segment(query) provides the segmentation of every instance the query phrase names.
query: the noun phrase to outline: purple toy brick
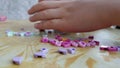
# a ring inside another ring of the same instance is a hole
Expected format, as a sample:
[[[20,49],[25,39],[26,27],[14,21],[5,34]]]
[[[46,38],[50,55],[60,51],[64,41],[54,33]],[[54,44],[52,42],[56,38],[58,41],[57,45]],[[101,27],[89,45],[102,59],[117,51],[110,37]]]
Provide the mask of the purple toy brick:
[[[25,36],[32,36],[33,34],[34,33],[27,31],[29,32],[25,32]]]
[[[74,48],[70,48],[66,50],[69,52],[67,53],[74,54],[75,54],[76,49]]]
[[[118,51],[120,51],[120,48],[118,48]]]
[[[83,41],[79,41],[81,42],[78,42],[79,46],[83,48],[86,47],[87,43]]]
[[[14,57],[12,60],[13,63],[19,65],[22,63],[23,57]]]
[[[46,48],[41,48],[40,51],[41,52],[46,54],[47,52],[48,54],[48,49]]]
[[[57,51],[61,54],[66,55],[67,54],[67,50],[65,49],[60,49]]]
[[[63,47],[67,48],[71,46],[71,43],[69,42],[63,41],[62,44]]]
[[[102,45],[101,47],[100,45],[100,50],[103,50],[108,51],[108,46],[106,46]]]
[[[43,37],[41,40],[41,42],[46,43],[48,43],[49,40],[48,37]]]
[[[114,46],[110,46],[109,48],[108,46],[108,51],[118,51],[118,48]]]
[[[36,52],[35,54],[34,52],[34,57],[37,58],[46,58],[46,54],[42,52]]]

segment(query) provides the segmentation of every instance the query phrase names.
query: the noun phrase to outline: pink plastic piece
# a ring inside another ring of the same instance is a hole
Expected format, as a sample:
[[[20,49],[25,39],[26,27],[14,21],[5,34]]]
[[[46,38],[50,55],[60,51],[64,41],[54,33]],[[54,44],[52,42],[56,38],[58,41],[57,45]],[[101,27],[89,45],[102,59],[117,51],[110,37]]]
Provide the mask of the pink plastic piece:
[[[49,40],[48,37],[43,37],[41,40],[41,42],[46,43],[48,43]]]
[[[49,39],[49,43],[53,45],[55,45],[56,41],[56,39]]]
[[[23,57],[14,57],[12,60],[13,63],[19,65],[22,63]]]
[[[78,43],[74,41],[71,41],[71,45],[74,47],[78,47]]]
[[[81,42],[78,42],[79,46],[83,48],[86,47],[87,43],[83,41],[79,41]]]
[[[98,41],[94,41],[98,47],[100,44],[100,42]]]
[[[118,51],[118,48],[114,46],[110,46],[109,48],[108,46],[108,51]]]
[[[69,42],[63,41],[62,44],[63,47],[67,48],[71,46],[71,43]]]
[[[37,58],[46,58],[46,54],[42,52],[36,52],[38,53],[34,53],[34,57]]]
[[[62,41],[62,37],[60,35],[56,35],[55,38],[56,39],[60,41]]]
[[[108,46],[106,46],[102,45],[101,47],[100,45],[100,50],[103,50],[108,51]]]
[[[0,16],[0,21],[6,21],[7,17],[5,16]]]
[[[59,46],[61,46],[63,41],[56,41],[55,46],[61,47]]]
[[[67,54],[67,50],[65,49],[60,49],[57,51],[61,54],[66,55]]]
[[[66,50],[69,52],[67,53],[74,54],[75,54],[76,49],[74,48],[70,48]]]

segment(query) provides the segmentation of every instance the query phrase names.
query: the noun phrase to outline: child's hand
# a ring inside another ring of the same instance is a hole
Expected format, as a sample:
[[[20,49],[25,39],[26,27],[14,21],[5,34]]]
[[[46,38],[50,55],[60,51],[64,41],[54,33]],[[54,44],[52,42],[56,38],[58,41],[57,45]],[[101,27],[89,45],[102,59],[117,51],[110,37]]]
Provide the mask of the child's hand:
[[[102,3],[102,0],[101,2],[98,0],[94,1],[96,0],[68,0],[69,1],[65,0],[62,0],[58,1],[42,1],[32,7],[28,12],[30,14],[34,14],[31,18],[30,16],[30,21],[34,22],[37,21],[42,21],[42,22],[35,24],[35,28],[40,29],[53,29],[62,31],[67,32],[78,32],[91,31],[96,30],[101,28],[105,28],[111,25],[113,21],[109,21],[114,17],[110,17],[111,12],[112,14],[111,8],[113,7],[107,7],[110,6],[105,4],[107,3]]]

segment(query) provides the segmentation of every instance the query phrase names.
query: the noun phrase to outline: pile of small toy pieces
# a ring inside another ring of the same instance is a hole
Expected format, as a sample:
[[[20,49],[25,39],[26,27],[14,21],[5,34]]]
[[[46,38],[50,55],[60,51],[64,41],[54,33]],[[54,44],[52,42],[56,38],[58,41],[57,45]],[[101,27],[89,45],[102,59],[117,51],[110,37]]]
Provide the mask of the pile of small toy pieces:
[[[41,48],[39,52],[34,53],[33,57],[34,55],[34,58],[46,58],[47,52],[48,54],[48,49],[46,48]],[[57,52],[61,54],[66,55],[67,53],[71,54],[75,54],[76,50],[75,48],[69,48],[67,49],[58,49],[58,51]],[[23,59],[23,57],[19,56],[15,57],[12,59],[13,64],[20,65],[22,63]]]
[[[40,41],[44,43],[49,43],[55,46],[68,48],[69,47],[83,47],[81,48],[88,47],[92,47],[99,46],[99,41],[94,40],[94,37],[92,36],[87,37],[89,38],[82,38],[73,40],[66,38],[61,37],[60,35],[56,35],[55,38],[48,38],[47,36],[43,36],[41,40]]]
[[[5,16],[0,16],[0,22],[6,21],[7,19],[7,17]]]
[[[100,48],[100,50],[105,51],[113,52],[117,52],[120,51],[120,46],[109,46],[101,45]]]
[[[29,31],[23,32],[16,32],[8,30],[8,31],[5,32],[8,37],[17,36],[25,37],[29,37],[34,35],[34,33]]]

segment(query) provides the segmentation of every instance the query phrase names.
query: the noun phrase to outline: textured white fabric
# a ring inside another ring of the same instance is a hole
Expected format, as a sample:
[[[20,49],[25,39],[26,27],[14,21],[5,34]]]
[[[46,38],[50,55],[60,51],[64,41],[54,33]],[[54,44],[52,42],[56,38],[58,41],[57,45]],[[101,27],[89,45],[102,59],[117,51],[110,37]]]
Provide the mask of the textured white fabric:
[[[33,5],[39,1],[37,0],[0,0],[0,15],[4,15],[8,17],[8,19],[13,20],[17,20],[28,19],[29,15],[27,13],[28,9]]]

